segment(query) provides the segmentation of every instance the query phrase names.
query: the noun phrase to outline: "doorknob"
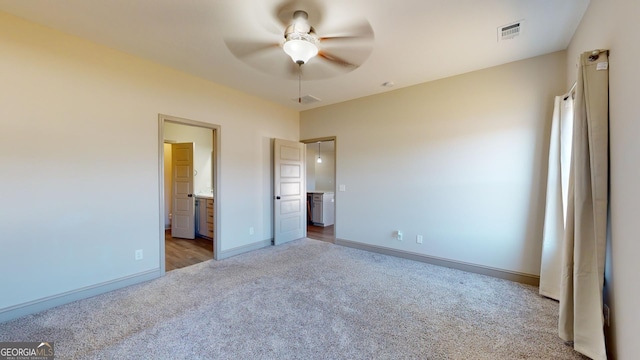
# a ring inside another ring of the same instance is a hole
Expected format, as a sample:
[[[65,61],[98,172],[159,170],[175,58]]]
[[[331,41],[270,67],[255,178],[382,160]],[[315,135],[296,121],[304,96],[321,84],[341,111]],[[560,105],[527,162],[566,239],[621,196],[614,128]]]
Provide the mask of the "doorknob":
[[[189,194],[186,196],[190,197],[193,197],[193,194]]]
[[[274,197],[277,199],[275,200],[279,200],[282,198],[279,196]]]

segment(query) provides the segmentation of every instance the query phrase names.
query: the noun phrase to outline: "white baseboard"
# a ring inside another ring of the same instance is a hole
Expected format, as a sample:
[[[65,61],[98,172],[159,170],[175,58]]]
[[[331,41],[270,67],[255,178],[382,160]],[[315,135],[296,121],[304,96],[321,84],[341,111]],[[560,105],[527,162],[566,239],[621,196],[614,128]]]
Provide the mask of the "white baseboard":
[[[32,301],[0,309],[0,323],[5,322],[20,317],[42,311],[79,300],[95,296],[132,285],[152,280],[162,276],[159,269],[155,269],[133,275],[74,290]]]
[[[215,259],[220,260],[239,255],[247,252],[256,250],[264,248],[272,245],[272,239],[264,240],[249,244],[230,249],[222,251],[219,254]]]
[[[540,278],[536,275],[517,272],[468,263],[425,255],[368,244],[336,238],[335,244],[358,249],[392,256],[399,257],[431,264],[494,277],[531,285],[538,286]]]

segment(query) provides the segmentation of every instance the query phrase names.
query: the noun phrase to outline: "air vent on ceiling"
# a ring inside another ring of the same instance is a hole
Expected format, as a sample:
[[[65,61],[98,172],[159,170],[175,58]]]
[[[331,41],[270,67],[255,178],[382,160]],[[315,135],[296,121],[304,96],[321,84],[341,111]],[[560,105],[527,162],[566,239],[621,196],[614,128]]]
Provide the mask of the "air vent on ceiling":
[[[497,31],[498,33],[498,41],[508,40],[513,39],[521,35],[522,34],[524,19],[516,22],[498,27]]]
[[[302,96],[301,99],[296,98],[292,99],[293,101],[298,102],[300,101],[300,103],[305,105],[321,101],[322,100],[318,98],[311,95],[304,95],[306,96]]]

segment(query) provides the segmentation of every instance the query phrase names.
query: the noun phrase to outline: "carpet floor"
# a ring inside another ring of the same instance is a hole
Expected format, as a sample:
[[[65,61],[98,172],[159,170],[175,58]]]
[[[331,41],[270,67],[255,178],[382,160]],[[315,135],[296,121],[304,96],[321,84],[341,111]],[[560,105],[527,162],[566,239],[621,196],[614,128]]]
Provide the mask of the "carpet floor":
[[[56,359],[585,359],[557,336],[558,305],[555,301],[539,296],[535,287],[399,258],[343,247],[320,241],[304,239],[276,247],[267,248],[220,261],[209,261],[170,272],[161,278],[55,308],[0,324],[0,341],[55,341]]]

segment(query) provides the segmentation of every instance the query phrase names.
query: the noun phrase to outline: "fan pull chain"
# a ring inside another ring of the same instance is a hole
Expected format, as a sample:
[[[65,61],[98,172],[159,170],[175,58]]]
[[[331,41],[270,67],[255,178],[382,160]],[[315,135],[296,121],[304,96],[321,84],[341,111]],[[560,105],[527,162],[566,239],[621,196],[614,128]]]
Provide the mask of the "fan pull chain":
[[[299,97],[298,102],[301,103],[301,68],[302,64],[299,63],[298,65],[299,65],[298,77],[299,81]]]

